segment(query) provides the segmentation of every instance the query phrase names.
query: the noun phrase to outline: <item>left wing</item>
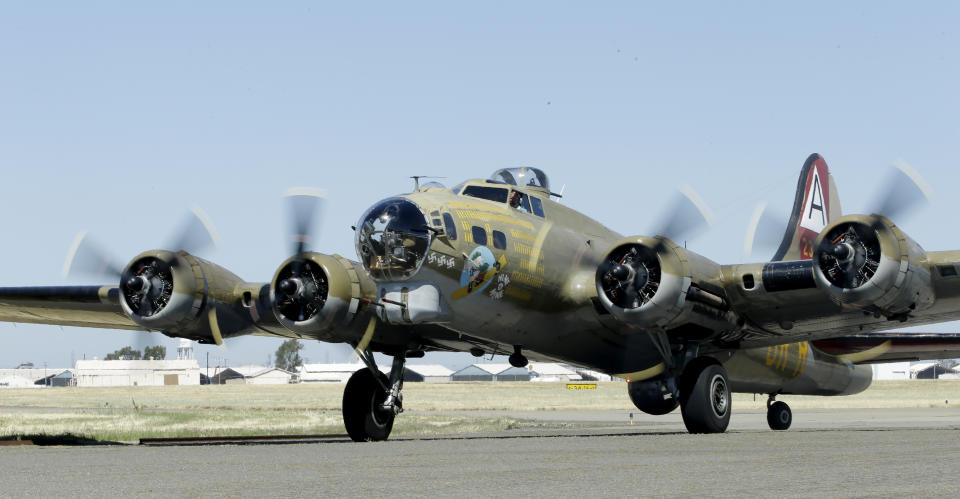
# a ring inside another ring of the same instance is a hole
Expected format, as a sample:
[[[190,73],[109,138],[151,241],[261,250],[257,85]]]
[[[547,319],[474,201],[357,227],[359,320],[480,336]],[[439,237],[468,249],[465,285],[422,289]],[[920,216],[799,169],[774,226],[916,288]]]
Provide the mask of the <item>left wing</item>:
[[[36,323],[69,326],[135,330],[146,330],[129,318],[123,311],[119,303],[119,288],[115,286],[100,286],[9,287],[0,288],[0,321],[20,323]]]

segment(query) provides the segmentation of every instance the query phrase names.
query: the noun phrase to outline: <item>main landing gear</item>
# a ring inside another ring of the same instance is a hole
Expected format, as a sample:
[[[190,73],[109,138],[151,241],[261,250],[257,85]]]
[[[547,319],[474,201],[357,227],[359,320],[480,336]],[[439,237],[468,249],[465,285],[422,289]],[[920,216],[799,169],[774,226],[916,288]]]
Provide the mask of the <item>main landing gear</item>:
[[[786,403],[781,401],[775,401],[776,394],[770,394],[767,403],[767,421],[770,429],[780,431],[789,429],[792,422],[792,411]]]
[[[379,441],[386,440],[391,432],[395,417],[402,412],[402,388],[405,359],[403,355],[395,356],[389,378],[379,371],[370,352],[364,352],[360,356],[368,368],[356,371],[347,382],[343,397],[342,414],[348,435],[355,441]]]
[[[699,362],[698,358],[687,366],[681,378],[680,403],[683,421],[688,431],[696,434],[724,432],[728,428],[731,412],[731,394],[726,371],[723,366],[718,363]]]

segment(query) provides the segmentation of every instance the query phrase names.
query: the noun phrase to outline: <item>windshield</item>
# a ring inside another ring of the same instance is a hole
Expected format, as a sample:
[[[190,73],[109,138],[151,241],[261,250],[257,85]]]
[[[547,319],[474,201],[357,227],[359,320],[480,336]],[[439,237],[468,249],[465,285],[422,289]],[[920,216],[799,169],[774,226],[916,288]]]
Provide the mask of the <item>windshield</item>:
[[[501,203],[506,203],[507,201],[508,190],[506,188],[469,185],[463,191],[463,195],[479,198]]]

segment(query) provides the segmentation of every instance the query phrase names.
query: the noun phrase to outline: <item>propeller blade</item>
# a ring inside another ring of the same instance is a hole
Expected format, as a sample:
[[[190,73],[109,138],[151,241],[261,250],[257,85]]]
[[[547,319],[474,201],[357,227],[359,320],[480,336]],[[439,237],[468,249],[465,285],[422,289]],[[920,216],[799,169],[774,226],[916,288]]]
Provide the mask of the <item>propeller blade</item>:
[[[87,232],[83,231],[77,235],[67,255],[62,274],[65,279],[72,276],[83,275],[90,277],[107,279],[112,282],[120,282],[122,268],[117,262],[103,247],[88,236]]]
[[[290,239],[293,245],[292,252],[299,255],[305,252],[312,241],[313,234],[320,232],[315,225],[315,219],[322,206],[325,195],[322,190],[310,188],[292,188],[285,193],[290,224]]]
[[[887,175],[886,183],[873,203],[872,213],[879,214],[891,219],[896,219],[926,204],[932,196],[932,190],[915,169],[903,160],[897,160]]]
[[[771,213],[766,202],[761,202],[756,207],[749,223],[744,242],[744,255],[749,258],[756,248],[762,251],[774,251],[780,243],[785,229],[784,221],[788,217],[779,217]]]
[[[368,348],[374,334],[377,322],[376,316],[371,316],[369,323],[360,341],[357,345],[354,350],[358,357],[362,355]]]
[[[675,196],[671,203],[664,222],[654,234],[666,237],[676,242],[696,235],[707,228],[712,224],[712,215],[706,204],[699,195],[688,186],[683,186]]]
[[[208,313],[208,319],[209,325],[211,332],[212,338],[215,344],[219,346],[223,346],[224,344],[223,338],[220,327],[219,321],[217,315],[217,310],[215,307],[211,307]]]
[[[330,362],[353,364],[360,362],[360,360],[352,346],[348,343],[331,343],[323,345],[332,353]]]
[[[175,251],[181,250],[194,254],[219,245],[220,238],[210,219],[205,212],[198,207],[194,207],[185,217],[168,247]]]
[[[134,331],[135,337],[133,347],[140,352],[143,353],[147,347],[153,346],[157,344],[152,333],[147,331]],[[147,360],[145,354],[141,359]],[[162,360],[161,358],[156,360]]]

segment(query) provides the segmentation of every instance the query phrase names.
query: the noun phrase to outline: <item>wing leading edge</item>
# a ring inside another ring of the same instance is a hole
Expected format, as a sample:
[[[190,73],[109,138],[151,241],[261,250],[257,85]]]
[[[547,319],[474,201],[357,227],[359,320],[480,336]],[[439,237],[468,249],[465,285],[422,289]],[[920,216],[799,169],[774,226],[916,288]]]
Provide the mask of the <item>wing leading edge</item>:
[[[109,286],[63,286],[41,287],[10,287],[0,288],[0,321],[7,322],[49,324],[55,325],[115,329],[144,330],[125,315],[119,303],[119,287]]]

